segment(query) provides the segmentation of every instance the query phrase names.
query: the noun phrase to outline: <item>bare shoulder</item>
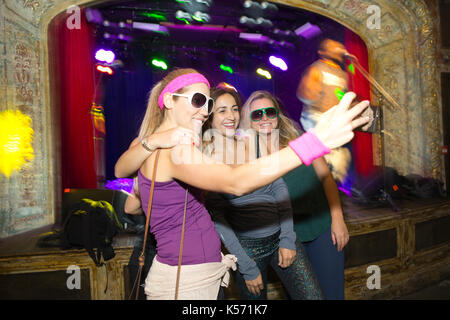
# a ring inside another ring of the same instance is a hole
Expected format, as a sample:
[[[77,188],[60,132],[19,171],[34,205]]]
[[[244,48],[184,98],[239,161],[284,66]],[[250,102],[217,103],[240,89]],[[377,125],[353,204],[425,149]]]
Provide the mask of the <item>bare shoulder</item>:
[[[171,165],[170,149],[159,149],[151,154],[144,162],[141,168],[142,173],[148,178],[151,179],[156,164],[156,181],[167,181],[172,180],[171,170],[170,172]],[[156,163],[156,158],[158,160]]]

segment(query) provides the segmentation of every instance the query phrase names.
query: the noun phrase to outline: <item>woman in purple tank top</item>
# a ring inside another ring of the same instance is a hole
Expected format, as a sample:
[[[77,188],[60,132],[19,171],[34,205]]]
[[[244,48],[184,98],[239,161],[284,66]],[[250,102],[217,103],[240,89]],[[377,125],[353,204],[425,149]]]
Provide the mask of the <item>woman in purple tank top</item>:
[[[350,141],[353,136],[353,129],[366,123],[368,119],[356,118],[369,104],[365,101],[348,110],[349,105],[355,96],[354,92],[346,94],[339,104],[326,113],[313,129],[300,137],[290,142],[289,146],[269,155],[235,167],[216,162],[203,154],[197,143],[193,145],[190,139],[183,141],[182,136],[200,137],[203,124],[212,111],[213,101],[210,97],[210,86],[208,80],[194,69],[178,69],[171,72],[153,87],[139,134],[128,150],[121,157],[116,165],[115,172],[117,177],[127,177],[139,168],[139,187],[143,211],[147,213],[151,180],[156,156],[155,149],[160,148],[157,166],[154,193],[150,221],[150,230],[155,236],[157,243],[157,253],[147,277],[145,290],[148,299],[173,299],[174,295],[185,199],[187,204],[186,219],[179,288],[179,299],[216,299],[220,284],[227,284],[229,267],[235,267],[232,257],[224,258],[220,250],[221,244],[210,217],[201,200],[199,189],[241,196],[274,181],[302,164],[309,165],[313,160]],[[167,144],[160,144],[162,136],[171,136]],[[182,142],[177,145],[174,141]]]

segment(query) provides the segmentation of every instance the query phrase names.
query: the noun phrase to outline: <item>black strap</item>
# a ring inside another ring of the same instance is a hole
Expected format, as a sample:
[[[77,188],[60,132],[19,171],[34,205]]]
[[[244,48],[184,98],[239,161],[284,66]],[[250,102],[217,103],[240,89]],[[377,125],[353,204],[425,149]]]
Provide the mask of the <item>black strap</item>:
[[[88,213],[82,215],[82,224],[84,232],[83,233],[83,240],[85,248],[97,266],[101,266],[104,264],[100,262],[101,260],[101,252],[100,248],[97,248],[97,255],[95,255],[94,249],[92,243],[92,235],[93,229],[91,221],[93,217],[93,215]]]

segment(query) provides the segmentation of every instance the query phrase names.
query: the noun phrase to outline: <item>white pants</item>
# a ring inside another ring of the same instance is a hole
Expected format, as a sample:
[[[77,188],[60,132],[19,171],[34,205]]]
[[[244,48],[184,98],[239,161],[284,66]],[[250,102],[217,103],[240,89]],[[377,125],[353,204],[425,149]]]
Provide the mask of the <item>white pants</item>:
[[[234,255],[222,255],[222,262],[207,263],[192,265],[181,265],[178,295],[178,299],[183,300],[216,300],[217,298],[220,286],[228,287],[230,277],[228,269],[236,270],[236,264],[237,260]],[[178,266],[172,266],[159,262],[155,257],[145,282],[145,291],[148,300],[171,300],[175,299],[175,293],[177,273]]]

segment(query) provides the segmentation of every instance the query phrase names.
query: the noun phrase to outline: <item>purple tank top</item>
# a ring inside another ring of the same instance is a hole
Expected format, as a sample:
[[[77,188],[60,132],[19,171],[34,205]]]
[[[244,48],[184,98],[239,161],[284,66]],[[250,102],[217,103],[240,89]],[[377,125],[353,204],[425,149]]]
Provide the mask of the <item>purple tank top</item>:
[[[183,218],[186,189],[187,185],[176,180],[164,182],[155,182],[152,209],[150,219],[150,230],[154,235],[157,242],[157,258],[159,262],[171,265],[177,265],[179,253]],[[199,190],[189,186],[187,203],[186,220],[182,258],[182,265],[188,265],[221,261],[221,242],[208,212],[204,206],[200,201],[200,195]],[[138,185],[141,198],[142,207],[146,215],[147,214],[151,185],[151,180],[144,176],[139,169],[138,176]]]

